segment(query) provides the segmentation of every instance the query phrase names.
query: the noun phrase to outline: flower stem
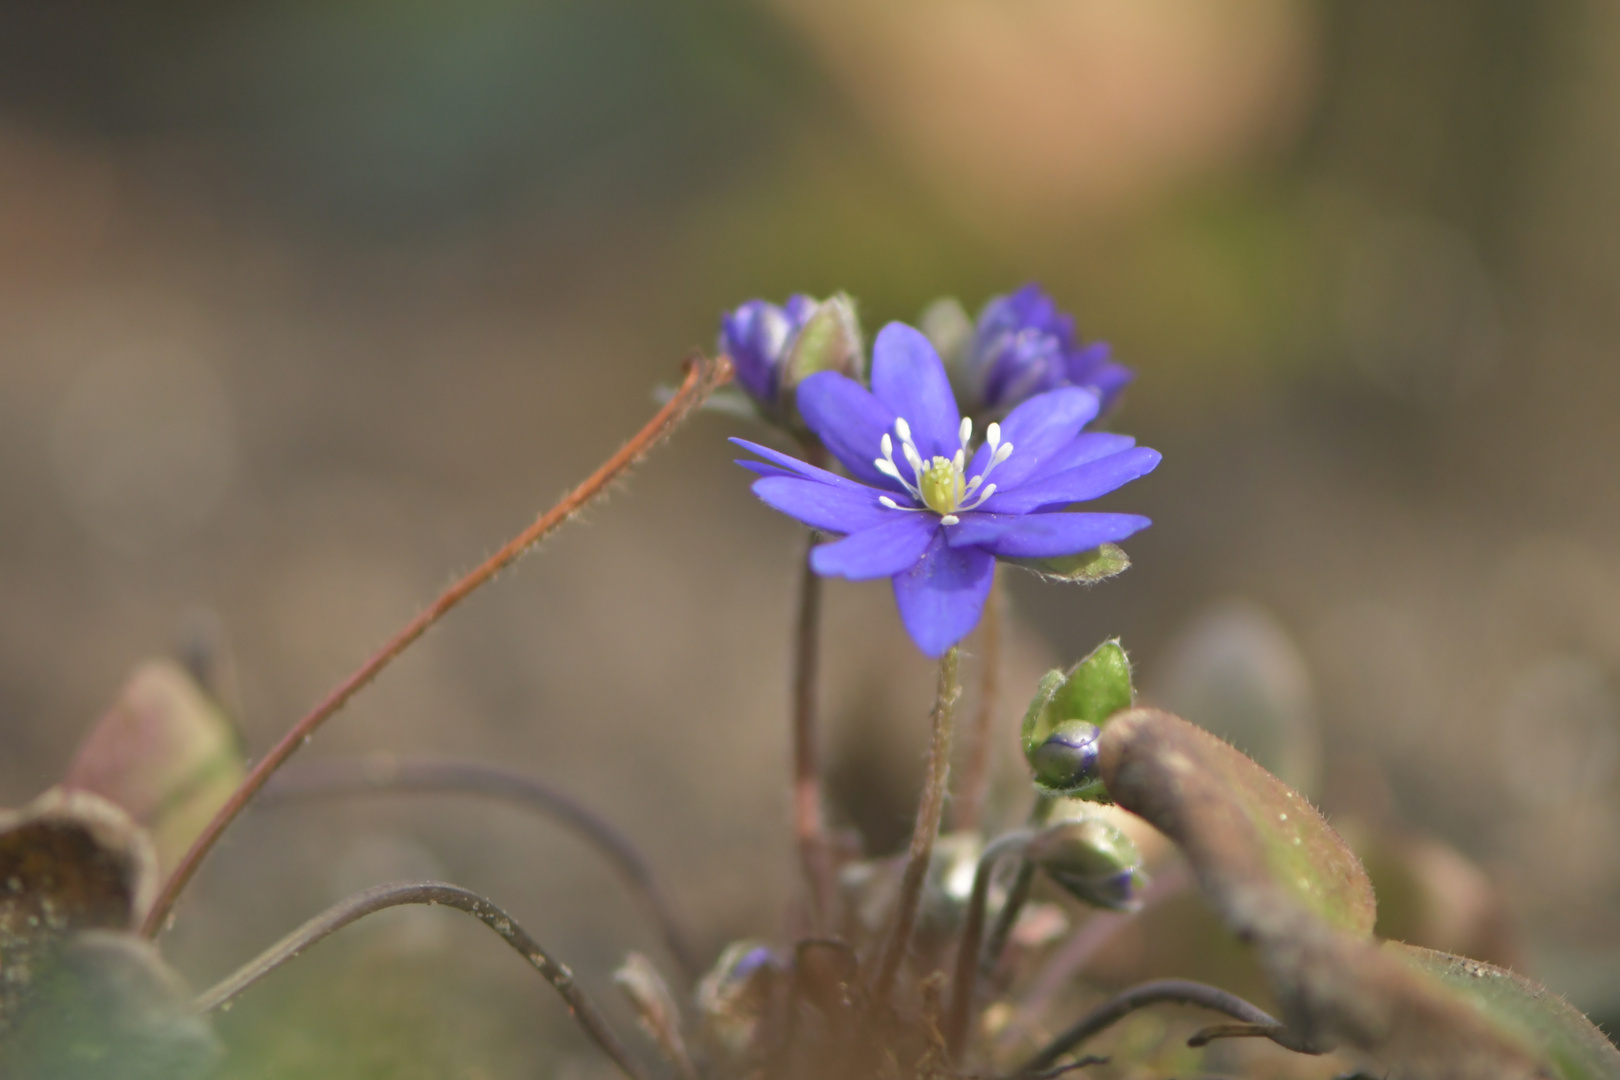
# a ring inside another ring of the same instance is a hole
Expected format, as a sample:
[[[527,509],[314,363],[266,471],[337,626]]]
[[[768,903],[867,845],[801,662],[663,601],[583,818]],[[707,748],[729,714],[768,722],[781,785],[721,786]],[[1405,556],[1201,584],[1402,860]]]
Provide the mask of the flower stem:
[[[958,830],[977,830],[990,785],[995,746],[995,712],[999,691],[1002,627],[1002,579],[998,563],[981,624],[978,646],[980,657],[980,678],[977,707],[969,737],[969,751],[958,796],[952,808],[954,828]]]
[[[906,864],[902,876],[892,927],[883,949],[873,984],[872,1001],[881,1007],[888,1002],[914,932],[928,868],[941,821],[947,792],[953,715],[961,691],[959,677],[959,648],[954,646],[941,658],[935,702],[931,715],[931,735],[925,782],[918,809]]]
[[[153,939],[163,930],[176,900],[220,837],[269,779],[327,721],[448,612],[584,508],[660,443],[687,415],[734,374],[729,358],[722,356],[710,362],[697,355],[686,362],[686,375],[680,387],[649,423],[576,488],[482,564],[446,590],[312,710],[296,723],[254,768],[205,827],[162,888],[143,925],[142,934]]]
[[[980,977],[988,977],[994,970],[999,961],[1017,921],[1032,893],[1036,867],[1026,859],[1020,864],[978,960]],[[1028,826],[1037,827],[1046,823],[1056,804],[1055,799],[1039,795],[1028,817]]]
[[[623,1045],[589,997],[576,984],[571,970],[551,956],[501,909],[479,895],[457,886],[435,882],[381,885],[350,896],[302,925],[225,980],[197,997],[194,1004],[198,1012],[209,1012],[228,1005],[245,990],[316,943],[365,916],[397,906],[415,904],[451,907],[472,915],[494,931],[543,975],[567,1004],[571,1015],[630,1080],[650,1080],[651,1074]]]
[[[818,540],[813,530],[808,534],[806,554],[801,569],[794,643],[792,689],[793,818],[796,841],[809,895],[811,937],[825,932],[834,901],[832,869],[824,822],[819,758],[818,705],[822,581],[809,565],[809,554]],[[825,464],[825,452],[818,443],[806,448],[806,461],[819,467]]]
[[[944,1033],[948,1061],[959,1063],[969,1027],[975,988],[979,977],[979,958],[992,875],[997,862],[1004,856],[1023,849],[1036,834],[1034,829],[1025,829],[1003,835],[988,845],[980,856],[976,869],[965,922],[959,939],[949,1007],[946,1014]]]

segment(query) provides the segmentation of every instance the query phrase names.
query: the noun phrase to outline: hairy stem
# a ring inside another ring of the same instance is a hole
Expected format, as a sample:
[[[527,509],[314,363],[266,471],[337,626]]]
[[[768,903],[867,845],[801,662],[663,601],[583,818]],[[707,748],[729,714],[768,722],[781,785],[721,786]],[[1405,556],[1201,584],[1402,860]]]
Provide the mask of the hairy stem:
[[[941,659],[937,684],[936,699],[931,715],[931,735],[925,780],[889,935],[885,942],[873,983],[872,999],[880,1008],[889,1001],[901,966],[908,952],[915,927],[929,864],[942,817],[948,788],[949,764],[953,715],[960,692],[959,671],[959,648],[954,646]]]
[[[207,1012],[227,1005],[246,989],[327,936],[368,915],[392,907],[415,904],[451,907],[472,915],[496,933],[540,972],[560,995],[582,1028],[631,1080],[653,1080],[649,1072],[629,1052],[607,1024],[601,1013],[575,982],[571,970],[553,958],[502,910],[479,895],[456,886],[432,881],[383,885],[357,893],[312,919],[282,939],[225,980],[196,998],[197,1010]]]
[[[722,356],[711,362],[698,357],[687,360],[685,378],[676,393],[635,436],[576,488],[482,564],[445,591],[287,732],[265,757],[260,760],[200,834],[162,888],[142,927],[142,934],[153,939],[163,929],[176,900],[223,833],[271,777],[329,719],[447,613],[585,507],[638,462],[733,373],[729,358]]]
[[[832,868],[824,821],[819,757],[818,698],[822,581],[809,564],[809,551],[814,549],[818,538],[813,530],[808,537],[806,556],[801,568],[794,644],[792,690],[793,815],[795,835],[809,896],[811,935],[824,933],[834,900]],[[816,466],[824,465],[825,451],[817,444],[806,450],[806,459]]]
[[[998,563],[981,624],[977,647],[980,654],[978,701],[968,739],[968,753],[958,794],[952,808],[953,829],[961,830],[977,829],[988,796],[996,747],[995,712],[998,698],[1001,662],[1003,592],[1000,568]]]
[[[959,939],[949,1006],[946,1015],[944,1032],[948,1061],[959,1062],[970,1024],[974,994],[979,974],[979,954],[983,933],[990,886],[996,863],[1005,855],[1022,850],[1036,833],[1027,829],[1003,835],[986,847],[977,865],[964,926]]]
[[[1127,990],[1102,1003],[1060,1034],[1040,1052],[1013,1073],[1013,1080],[1027,1077],[1051,1066],[1063,1055],[1132,1012],[1156,1004],[1168,1002],[1193,1005],[1219,1012],[1248,1024],[1261,1024],[1280,1031],[1280,1023],[1262,1010],[1243,999],[1217,987],[1192,981],[1167,979],[1147,982]]]
[[[540,780],[503,767],[468,761],[398,758],[388,753],[359,758],[329,759],[304,765],[280,774],[264,789],[260,804],[368,794],[459,794],[512,802],[535,811],[574,831],[599,851],[613,864],[658,926],[665,945],[690,985],[701,972],[699,963],[650,864],[627,836],[589,807]]]

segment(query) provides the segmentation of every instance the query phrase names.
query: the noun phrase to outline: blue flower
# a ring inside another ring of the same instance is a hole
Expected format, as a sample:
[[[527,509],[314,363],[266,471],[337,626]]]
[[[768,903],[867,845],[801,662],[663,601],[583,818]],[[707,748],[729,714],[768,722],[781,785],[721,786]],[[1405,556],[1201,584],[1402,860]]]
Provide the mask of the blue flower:
[[[783,362],[805,324],[819,307],[815,299],[796,293],[782,307],[763,300],[750,300],[722,318],[718,349],[732,359],[738,382],[755,402],[769,409],[775,409],[778,400]]]
[[[903,624],[923,653],[939,658],[977,625],[992,583],[995,558],[1034,559],[1070,556],[1125,538],[1151,523],[1137,514],[1068,512],[1067,507],[1112,491],[1155,468],[1161,455],[1126,436],[1081,431],[1100,411],[1098,393],[1071,386],[1031,396],[974,442],[971,420],[962,418],[939,356],[923,333],[895,322],[881,330],[874,344],[870,391],[838,372],[811,375],[798,386],[798,408],[810,430],[854,478],[845,478],[750,441],[731,440],[766,460],[738,462],[761,476],[752,489],[767,504],[814,528],[844,537],[813,549],[810,566],[820,575],[862,580],[890,577]]]
[[[841,293],[820,301],[797,293],[780,306],[761,300],[750,300],[722,318],[718,348],[732,359],[738,382],[763,418],[802,436],[803,428],[795,407],[795,389],[804,378],[821,371],[834,371],[859,377],[864,369],[860,327],[852,300]]]
[[[1038,286],[1030,283],[1012,294],[991,299],[981,311],[964,359],[963,387],[979,411],[993,414],[1006,411],[1032,396],[1067,386],[1091,388],[1101,397],[1101,411],[1106,413],[1133,377],[1133,371],[1112,361],[1108,343],[1079,343],[1073,318],[1059,310],[1053,300]]]

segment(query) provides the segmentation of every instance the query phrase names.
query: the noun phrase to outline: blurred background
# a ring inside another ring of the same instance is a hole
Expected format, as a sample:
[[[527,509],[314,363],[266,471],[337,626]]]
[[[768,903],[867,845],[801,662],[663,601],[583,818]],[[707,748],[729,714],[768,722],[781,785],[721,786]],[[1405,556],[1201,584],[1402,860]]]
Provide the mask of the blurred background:
[[[247,748],[259,751],[453,577],[492,550],[639,426],[687,349],[712,346],[720,313],[748,297],[849,290],[872,330],[949,293],[969,306],[1035,279],[1140,374],[1114,424],[1166,454],[1159,471],[1110,499],[1157,522],[1128,545],[1135,568],[1091,591],[1017,580],[1006,705],[1007,814],[1020,813],[1010,727],[1038,672],[1121,634],[1147,694],[1212,724],[1260,725],[1240,738],[1340,821],[1436,851],[1452,893],[1502,916],[1500,953],[1606,1021],[1620,1021],[1620,371],[1620,10],[1598,2],[1327,0],[802,0],[147,3],[0,1],[0,805],[21,805],[51,783],[136,662],[203,637],[231,643],[235,709]],[[778,932],[793,873],[786,802],[786,674],[798,530],[754,501],[723,440],[740,422],[705,415],[610,499],[442,626],[331,726],[308,753],[429,752],[513,763],[594,800],[652,854],[705,945]],[[372,800],[263,810],[240,823],[187,898],[170,941],[179,967],[204,985],[346,891],[395,877],[442,876],[491,894],[605,995],[622,950],[657,944],[600,859],[546,823],[466,800]],[[346,932],[231,1015],[235,1075],[592,1076],[597,1066],[540,986],[475,925],[417,912]],[[901,844],[919,771],[931,672],[906,642],[881,584],[831,588],[826,702],[835,811],[886,851]]]

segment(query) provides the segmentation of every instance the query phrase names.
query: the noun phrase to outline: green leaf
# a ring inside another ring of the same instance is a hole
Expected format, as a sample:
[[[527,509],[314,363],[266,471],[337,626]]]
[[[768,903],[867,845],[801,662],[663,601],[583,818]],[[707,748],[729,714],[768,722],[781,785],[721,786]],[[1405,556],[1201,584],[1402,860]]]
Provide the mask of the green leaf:
[[[1416,970],[1440,982],[1449,992],[1470,1004],[1495,1025],[1514,1032],[1544,1055],[1555,1069],[1557,1080],[1620,1080],[1620,1051],[1575,1007],[1538,984],[1495,966],[1445,953],[1389,941],[1383,949]]]
[[[1050,580],[1086,584],[1094,584],[1118,575],[1130,567],[1130,559],[1123,549],[1113,544],[1103,544],[1097,548],[1071,556],[1045,559],[1004,559]]]
[[[34,994],[18,1024],[0,1040],[0,1074],[11,1080],[195,1080],[208,1072],[221,1057],[221,1047],[206,1019],[193,1009],[190,992],[149,943],[134,933],[94,930],[75,935],[42,969],[35,981]]]

